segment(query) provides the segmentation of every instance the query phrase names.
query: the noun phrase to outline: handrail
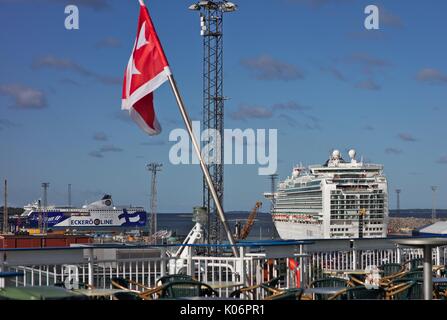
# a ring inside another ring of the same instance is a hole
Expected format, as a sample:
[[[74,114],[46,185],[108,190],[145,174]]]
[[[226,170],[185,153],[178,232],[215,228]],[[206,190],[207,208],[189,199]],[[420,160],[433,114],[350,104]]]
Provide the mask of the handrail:
[[[138,245],[120,244],[122,245],[114,244],[110,245],[106,244],[92,245],[84,245],[78,244],[77,246],[65,247],[50,247],[28,248],[0,248],[0,252],[23,251],[38,251],[69,250],[92,249],[140,249],[159,248],[182,247],[182,246],[189,247],[200,247],[233,248],[231,244],[224,243],[222,244],[150,244]],[[264,247],[287,246],[309,245],[314,245],[321,241],[323,242],[330,241],[341,241],[368,242],[372,242],[382,240],[393,240],[416,239],[439,238],[441,237],[438,235],[425,235],[421,236],[390,236],[382,238],[351,238],[329,239],[296,240],[289,240],[245,241],[236,243],[234,246],[239,247],[246,247],[257,248]],[[307,250],[313,251],[311,246]],[[447,238],[447,234],[443,237]]]
[[[95,249],[139,249],[156,248],[179,247],[216,247],[220,248],[245,247],[249,247],[253,248],[262,247],[291,246],[314,244],[314,241],[306,240],[277,240],[273,241],[269,240],[267,241],[247,241],[236,243],[234,246],[226,243],[220,244],[156,244],[134,245],[123,244],[121,245],[80,245],[68,247],[49,247],[27,248],[0,248],[0,252],[17,251],[42,251],[65,250]]]

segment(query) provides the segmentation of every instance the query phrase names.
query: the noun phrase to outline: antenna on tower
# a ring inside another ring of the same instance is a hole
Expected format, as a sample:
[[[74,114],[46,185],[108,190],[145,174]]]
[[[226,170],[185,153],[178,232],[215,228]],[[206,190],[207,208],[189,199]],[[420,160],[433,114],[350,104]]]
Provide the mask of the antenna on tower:
[[[157,172],[158,172],[162,170],[162,164],[158,163],[151,163],[147,165],[147,170],[152,173],[151,174],[151,187],[150,210],[150,215],[151,213],[149,228],[149,240],[157,231],[157,189],[156,180]]]
[[[223,17],[224,13],[233,12],[237,10],[237,5],[229,1],[199,1],[189,6],[189,10],[200,11],[200,34],[203,38],[203,111],[202,126],[204,130],[211,129],[215,134],[212,140],[215,144],[214,148],[216,156],[212,163],[206,163],[220,204],[223,205],[224,175],[224,150],[223,146],[224,128],[223,124],[224,114],[223,77]],[[211,191],[204,175],[203,180],[203,207],[208,208],[208,214],[207,239],[208,243],[218,243],[221,241],[220,228],[216,205],[213,200]]]

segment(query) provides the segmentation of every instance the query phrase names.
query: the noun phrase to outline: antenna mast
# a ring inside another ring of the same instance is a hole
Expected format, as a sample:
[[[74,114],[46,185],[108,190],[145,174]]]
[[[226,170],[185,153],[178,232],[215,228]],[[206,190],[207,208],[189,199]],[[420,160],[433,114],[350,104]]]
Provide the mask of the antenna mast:
[[[200,11],[200,21],[201,29],[200,34],[203,38],[203,117],[202,122],[203,130],[211,129],[214,134],[212,138],[213,143],[214,159],[206,159],[206,163],[220,204],[223,206],[224,175],[223,168],[224,153],[223,144],[224,122],[223,70],[223,17],[224,13],[236,11],[237,7],[234,3],[227,1],[200,1],[189,6],[189,10]],[[203,207],[208,208],[208,222],[207,231],[208,243],[219,243],[221,239],[220,224],[216,205],[213,200],[211,192],[204,175],[203,180]]]
[[[434,223],[436,219],[436,192],[438,187],[436,186],[431,186],[432,194],[433,192],[432,205],[432,222]]]
[[[271,211],[273,211],[275,201],[274,194],[276,190],[276,181],[278,177],[278,174],[271,174],[269,177],[271,181],[271,188],[272,198],[271,207]]]
[[[43,184],[42,182],[43,194],[43,206],[42,221],[42,225],[41,223],[42,228],[41,233],[46,233],[47,229],[47,214],[48,216],[47,207],[48,206],[47,199],[47,192],[49,187],[49,183],[48,182],[44,182]]]
[[[7,235],[9,227],[8,222],[8,209],[7,198],[8,194],[7,187],[7,181],[5,178],[4,183],[4,198],[3,217],[3,233]]]
[[[400,215],[400,194],[402,190],[401,189],[397,189],[395,190],[397,198],[397,203],[396,210],[398,215]]]
[[[149,238],[151,238],[157,231],[157,189],[156,180],[157,172],[161,171],[162,169],[162,164],[158,163],[151,163],[147,165],[147,170],[152,173],[151,174],[151,189],[150,208],[151,214],[149,228]]]
[[[71,209],[72,205],[72,188],[71,190],[72,185],[70,184],[68,184],[68,205]]]

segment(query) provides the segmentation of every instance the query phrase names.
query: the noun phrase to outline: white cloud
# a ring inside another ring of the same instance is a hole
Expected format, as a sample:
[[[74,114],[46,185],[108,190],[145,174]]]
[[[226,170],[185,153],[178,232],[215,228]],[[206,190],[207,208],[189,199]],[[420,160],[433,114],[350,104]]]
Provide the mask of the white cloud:
[[[15,102],[14,106],[20,109],[44,109],[47,105],[46,97],[43,91],[23,85],[19,84],[7,84],[5,85],[0,85],[0,95],[8,96],[13,98]]]

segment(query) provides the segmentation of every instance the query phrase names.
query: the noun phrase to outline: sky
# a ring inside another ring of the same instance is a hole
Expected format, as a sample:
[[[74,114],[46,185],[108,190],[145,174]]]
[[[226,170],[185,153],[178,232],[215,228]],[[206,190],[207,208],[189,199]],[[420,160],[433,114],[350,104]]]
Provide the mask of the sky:
[[[445,14],[447,2],[440,0],[415,1],[395,0],[283,0],[258,2],[238,0],[238,12],[226,14],[224,20],[224,64],[225,128],[253,128],[278,129],[278,172],[280,179],[287,178],[295,164],[323,164],[333,149],[340,149],[346,159],[348,149],[354,148],[365,161],[383,164],[389,184],[391,209],[395,208],[395,188],[401,188],[401,208],[432,208],[431,185],[438,185],[437,208],[447,208],[447,125],[447,51]],[[9,205],[22,206],[42,196],[41,182],[49,182],[48,203],[63,205],[67,203],[67,185],[72,183],[73,203],[79,205],[93,201],[106,193],[113,195],[115,203],[149,206],[150,177],[145,165],[150,162],[163,162],[163,169],[158,176],[158,212],[189,212],[202,201],[202,177],[199,165],[174,165],[169,162],[169,150],[175,144],[168,139],[171,130],[183,127],[176,103],[168,85],[164,84],[155,94],[156,111],[163,130],[159,136],[146,136],[121,109],[121,85],[124,71],[135,40],[139,6],[137,0],[0,0],[0,177],[9,180]],[[187,9],[191,3],[186,1],[145,0],[192,120],[200,120],[202,104],[202,43],[198,13]],[[270,187],[268,177],[258,175],[258,165],[225,165],[224,206],[225,210],[250,210]],[[371,3],[379,7],[380,30],[366,30],[364,8]],[[70,3],[79,7],[79,30],[65,30],[65,7]]]

